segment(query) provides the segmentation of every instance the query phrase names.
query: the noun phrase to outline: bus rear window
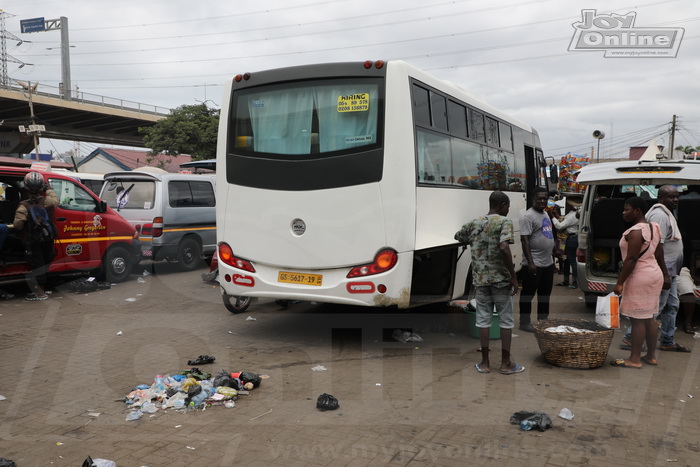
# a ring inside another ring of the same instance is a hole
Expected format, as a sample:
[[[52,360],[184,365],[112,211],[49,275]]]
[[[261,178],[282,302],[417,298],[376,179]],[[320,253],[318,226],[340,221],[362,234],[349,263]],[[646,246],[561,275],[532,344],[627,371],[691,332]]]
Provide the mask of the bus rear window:
[[[381,133],[379,129],[383,98],[379,78],[326,80],[292,85],[279,85],[259,87],[235,91],[232,109],[233,137],[228,141],[229,152],[252,155],[260,154],[285,156],[339,154],[378,147]]]

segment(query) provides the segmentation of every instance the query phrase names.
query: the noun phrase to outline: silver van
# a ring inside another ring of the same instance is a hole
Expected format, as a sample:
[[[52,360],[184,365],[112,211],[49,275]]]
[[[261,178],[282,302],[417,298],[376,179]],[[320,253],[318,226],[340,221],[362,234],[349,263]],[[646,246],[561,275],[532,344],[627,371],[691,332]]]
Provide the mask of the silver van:
[[[586,186],[585,192],[580,212],[577,263],[578,284],[584,295],[587,305],[594,306],[597,296],[612,292],[617,280],[622,259],[619,244],[623,232],[629,227],[622,218],[625,199],[635,196],[646,198],[650,207],[657,202],[658,187],[669,184],[677,186],[680,196],[676,215],[683,238],[685,254],[690,263],[700,265],[700,196],[696,189],[700,181],[700,160],[665,160],[661,161],[628,161],[592,164],[581,169],[578,175],[577,182]]]
[[[156,173],[135,170],[130,172],[113,172],[105,175],[105,182],[99,197],[132,224],[138,232],[142,247],[142,257],[156,261],[166,260],[178,262],[183,270],[191,270],[200,266],[203,257],[211,258],[216,250],[216,224],[215,175]]]

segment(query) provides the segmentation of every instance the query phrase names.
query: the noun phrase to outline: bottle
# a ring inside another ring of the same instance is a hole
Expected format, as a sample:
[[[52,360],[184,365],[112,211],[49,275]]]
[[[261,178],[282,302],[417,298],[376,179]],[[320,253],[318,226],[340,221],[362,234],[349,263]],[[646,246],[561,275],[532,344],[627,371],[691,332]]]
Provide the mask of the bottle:
[[[156,391],[160,392],[164,392],[165,390],[165,385],[164,380],[162,375],[156,375],[154,384]]]
[[[522,430],[529,431],[533,429],[534,428],[536,424],[534,421],[525,419],[527,420],[523,420],[520,424],[520,427]]]

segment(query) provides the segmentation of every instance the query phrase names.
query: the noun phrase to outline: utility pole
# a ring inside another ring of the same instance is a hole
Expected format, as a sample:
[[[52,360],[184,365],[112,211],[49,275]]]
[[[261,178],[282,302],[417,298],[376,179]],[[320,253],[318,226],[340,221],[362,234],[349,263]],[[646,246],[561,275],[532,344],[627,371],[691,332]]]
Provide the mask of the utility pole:
[[[673,159],[674,143],[675,138],[676,120],[677,117],[674,113],[672,120],[672,124],[670,134],[669,159]]]

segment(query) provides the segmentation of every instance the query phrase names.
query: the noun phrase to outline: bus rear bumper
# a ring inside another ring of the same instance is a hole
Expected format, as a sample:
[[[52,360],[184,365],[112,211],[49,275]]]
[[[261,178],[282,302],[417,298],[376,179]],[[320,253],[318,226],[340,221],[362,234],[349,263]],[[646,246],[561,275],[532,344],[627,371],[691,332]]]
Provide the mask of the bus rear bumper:
[[[306,270],[287,268],[279,268],[255,264],[256,272],[252,273],[231,267],[219,261],[219,282],[222,288],[222,294],[236,296],[247,296],[261,298],[307,301],[342,304],[359,306],[408,308],[410,300],[410,269],[412,254],[400,254],[396,265],[390,271],[370,276],[355,278],[346,277],[351,268],[345,268],[318,270]],[[313,280],[321,285],[308,285],[301,283],[290,283],[285,280]]]

